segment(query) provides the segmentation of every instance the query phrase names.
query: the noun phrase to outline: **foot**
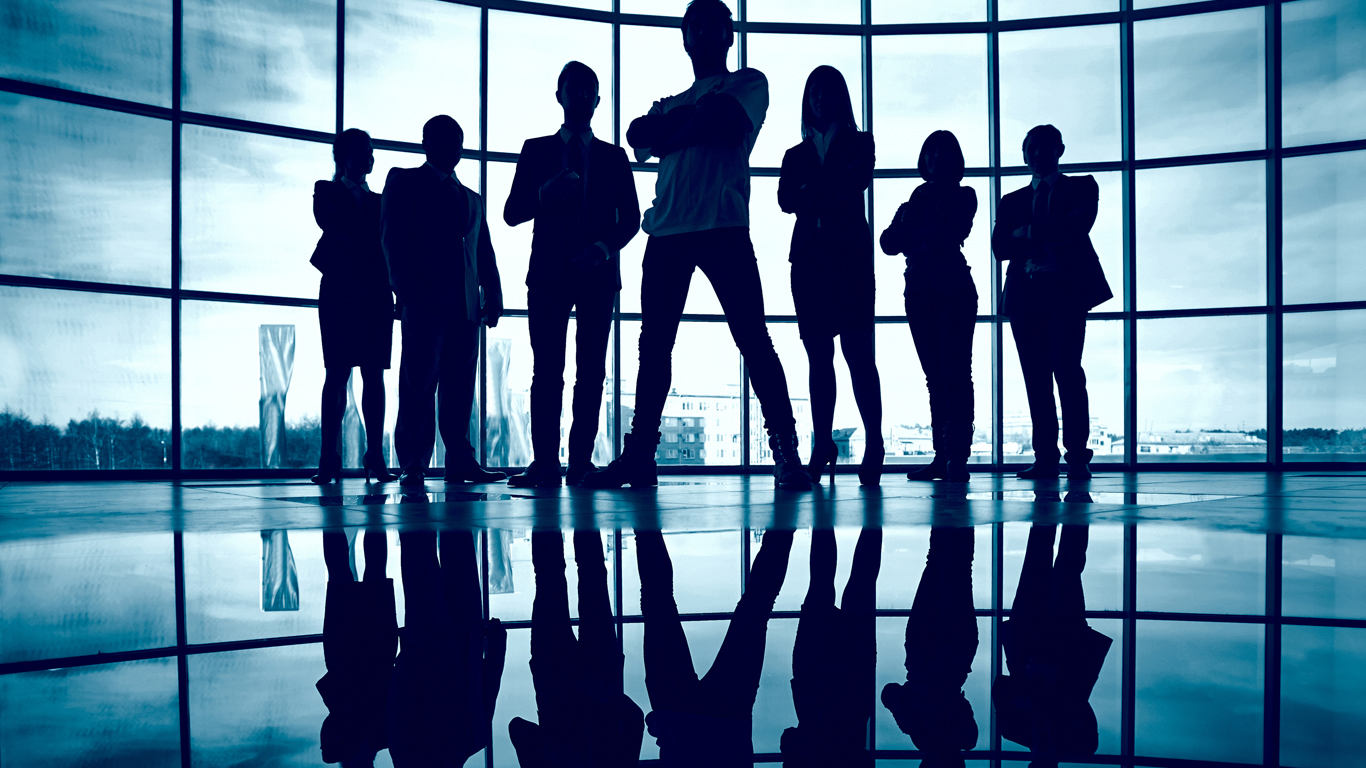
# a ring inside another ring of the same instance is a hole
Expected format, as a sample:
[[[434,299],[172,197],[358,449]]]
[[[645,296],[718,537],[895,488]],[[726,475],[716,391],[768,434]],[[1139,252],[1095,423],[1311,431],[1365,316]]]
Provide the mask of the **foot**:
[[[776,488],[787,490],[809,490],[812,484],[811,479],[802,465],[798,453],[798,439],[795,431],[772,435],[768,441],[774,458],[774,479]]]
[[[311,477],[310,479],[312,483],[320,485],[332,484],[338,482],[340,478],[337,473],[320,470],[318,474]]]
[[[525,472],[507,478],[507,486],[519,488],[552,487],[560,487],[562,480],[558,463],[552,464],[534,461]]]
[[[598,471],[599,468],[590,462],[589,463],[579,464],[571,463],[568,468],[565,479],[565,484],[572,486],[579,486],[583,484],[584,477],[589,473]]]
[[[812,482],[819,484],[827,466],[829,466],[832,485],[835,468],[838,458],[838,446],[831,440],[823,445],[814,447],[807,470],[808,475]]]
[[[947,461],[936,457],[931,463],[920,468],[908,472],[906,476],[908,480],[917,481],[931,481],[945,478]]]
[[[507,473],[496,471],[488,471],[476,465],[467,469],[458,471],[447,470],[445,478],[446,482],[460,482],[478,484],[501,482],[507,479]]]
[[[885,448],[877,446],[871,450],[865,448],[865,454],[858,470],[860,484],[866,486],[875,486],[880,484],[883,467],[883,461],[885,457]]]
[[[1016,478],[1037,480],[1042,479],[1054,479],[1058,478],[1060,473],[1058,462],[1037,461],[1028,468],[1017,473]]]
[[[425,471],[416,469],[405,469],[402,473],[399,479],[400,486],[416,486],[420,487],[425,485]]]
[[[659,439],[659,433],[655,432],[652,439],[641,438],[634,433],[627,434],[624,439],[625,444],[622,454],[602,470],[586,472],[580,483],[583,487],[594,488],[619,488],[627,484],[635,488],[657,486],[657,468],[655,457]]]
[[[948,482],[969,482],[970,475],[965,461],[957,460],[949,460],[946,464],[942,479]]]

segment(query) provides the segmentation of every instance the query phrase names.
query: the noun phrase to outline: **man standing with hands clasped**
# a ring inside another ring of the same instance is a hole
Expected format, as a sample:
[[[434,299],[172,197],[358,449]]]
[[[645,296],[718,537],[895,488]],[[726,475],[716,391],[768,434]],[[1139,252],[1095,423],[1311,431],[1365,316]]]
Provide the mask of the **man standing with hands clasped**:
[[[564,112],[564,122],[557,133],[524,142],[503,216],[508,226],[516,226],[534,218],[534,232],[527,280],[529,334],[534,357],[531,393],[531,423],[534,460],[526,472],[508,479],[512,487],[560,486],[559,446],[567,330],[571,309],[576,319],[576,370],[568,451],[568,485],[578,485],[591,470],[606,371],[606,357],[616,295],[621,286],[618,253],[639,231],[640,214],[630,165],[623,149],[595,138],[589,125],[600,99],[598,77],[587,65],[571,60],[559,74],[556,97]]]

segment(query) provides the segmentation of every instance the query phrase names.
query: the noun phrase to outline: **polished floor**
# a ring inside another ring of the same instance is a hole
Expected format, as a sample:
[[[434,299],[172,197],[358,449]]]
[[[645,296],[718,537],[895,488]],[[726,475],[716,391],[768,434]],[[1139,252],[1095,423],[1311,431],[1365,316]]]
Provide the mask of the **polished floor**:
[[[383,537],[395,589],[397,622],[405,623],[401,534],[431,530],[475,530],[486,611],[509,627],[507,662],[493,723],[494,744],[466,765],[516,766],[507,724],[515,717],[537,720],[535,694],[528,666],[533,598],[532,530],[601,530],[613,616],[625,655],[625,692],[647,712],[635,531],[663,530],[675,570],[675,593],[699,673],[714,658],[766,528],[797,529],[785,578],[769,625],[753,728],[756,762],[777,762],[783,729],[797,724],[790,686],[793,644],[809,577],[812,527],[835,527],[838,550],[837,588],[845,584],[860,527],[882,528],[882,565],[877,581],[877,685],[906,680],[904,638],[935,527],[974,527],[971,590],[979,637],[965,693],[980,733],[967,765],[1027,765],[1025,748],[1001,737],[991,698],[992,681],[1007,671],[999,628],[1009,618],[1033,524],[1089,525],[1083,584],[1087,622],[1113,642],[1091,695],[1099,747],[1075,764],[1341,767],[1366,761],[1366,472],[1100,474],[1088,483],[1041,483],[977,474],[969,484],[913,483],[889,474],[879,489],[860,488],[852,475],[809,493],[775,492],[766,476],[666,477],[651,491],[527,490],[430,482],[424,494],[350,480],[321,489],[304,481],[90,482],[0,482],[0,766],[289,766],[322,764],[318,733],[328,711],[314,685],[326,670],[321,644],[329,573],[323,554],[323,531],[346,533],[354,573],[367,570],[365,535]],[[922,753],[879,703],[867,739],[879,766],[918,766]],[[571,611],[575,611],[572,545],[567,541]],[[655,739],[646,733],[640,757],[657,759]],[[383,750],[373,764],[392,765]]]

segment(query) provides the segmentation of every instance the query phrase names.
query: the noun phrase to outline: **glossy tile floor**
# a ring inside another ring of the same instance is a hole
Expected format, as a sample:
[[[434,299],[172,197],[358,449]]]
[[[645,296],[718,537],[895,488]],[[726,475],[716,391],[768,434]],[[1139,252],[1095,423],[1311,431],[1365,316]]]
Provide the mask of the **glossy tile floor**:
[[[1089,626],[1113,640],[1089,700],[1097,722],[1098,751],[1084,764],[1362,766],[1366,737],[1366,472],[1275,473],[1106,473],[1084,484],[1044,484],[979,474],[967,485],[911,483],[889,474],[880,490],[861,489],[851,475],[812,493],[775,493],[768,477],[665,477],[657,491],[543,491],[430,483],[424,495],[352,480],[322,489],[301,481],[145,483],[0,483],[0,766],[285,766],[322,764],[319,733],[328,710],[314,685],[325,673],[322,638],[329,573],[323,554],[324,532],[345,534],[354,572],[366,573],[366,547],[382,539],[395,589],[397,622],[405,624],[402,540],[431,529],[475,531],[487,610],[508,628],[507,659],[493,720],[493,746],[465,764],[516,766],[507,724],[515,717],[538,720],[529,660],[533,587],[532,530],[600,530],[614,620],[625,655],[625,691],[646,712],[637,531],[662,530],[674,567],[675,593],[696,667],[704,672],[717,652],[766,528],[796,528],[791,556],[769,625],[752,733],[757,762],[778,762],[782,730],[798,724],[789,683],[799,613],[807,588],[813,527],[834,527],[838,553],[835,587],[844,588],[861,526],[882,528],[881,569],[876,584],[877,687],[906,680],[904,638],[935,527],[975,528],[970,592],[980,638],[964,690],[980,734],[967,765],[1027,765],[1026,748],[1001,737],[990,694],[995,676],[1009,672],[999,645],[1001,623],[1010,617],[1033,524],[1089,525],[1083,588]],[[921,752],[879,703],[868,734],[878,765],[918,765]],[[573,546],[566,537],[570,610],[577,611]],[[656,739],[646,733],[640,757],[657,759]],[[374,765],[392,765],[384,750]]]

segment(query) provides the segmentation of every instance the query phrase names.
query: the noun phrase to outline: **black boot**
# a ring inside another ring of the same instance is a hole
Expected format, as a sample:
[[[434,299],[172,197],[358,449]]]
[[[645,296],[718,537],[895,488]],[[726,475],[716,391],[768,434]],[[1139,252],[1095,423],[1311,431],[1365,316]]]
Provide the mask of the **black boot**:
[[[798,438],[795,431],[772,435],[768,440],[774,459],[774,476],[776,488],[791,490],[810,490],[811,480],[800,460],[798,452]]]
[[[942,453],[936,453],[935,457],[930,464],[908,472],[906,476],[908,480],[917,481],[931,481],[945,478],[947,462]]]
[[[621,455],[602,470],[586,473],[581,482],[582,487],[595,488],[618,488],[629,484],[634,488],[656,486],[657,482],[657,468],[655,456],[661,433],[655,432],[649,435],[638,435],[633,432],[624,436],[624,448]]]

